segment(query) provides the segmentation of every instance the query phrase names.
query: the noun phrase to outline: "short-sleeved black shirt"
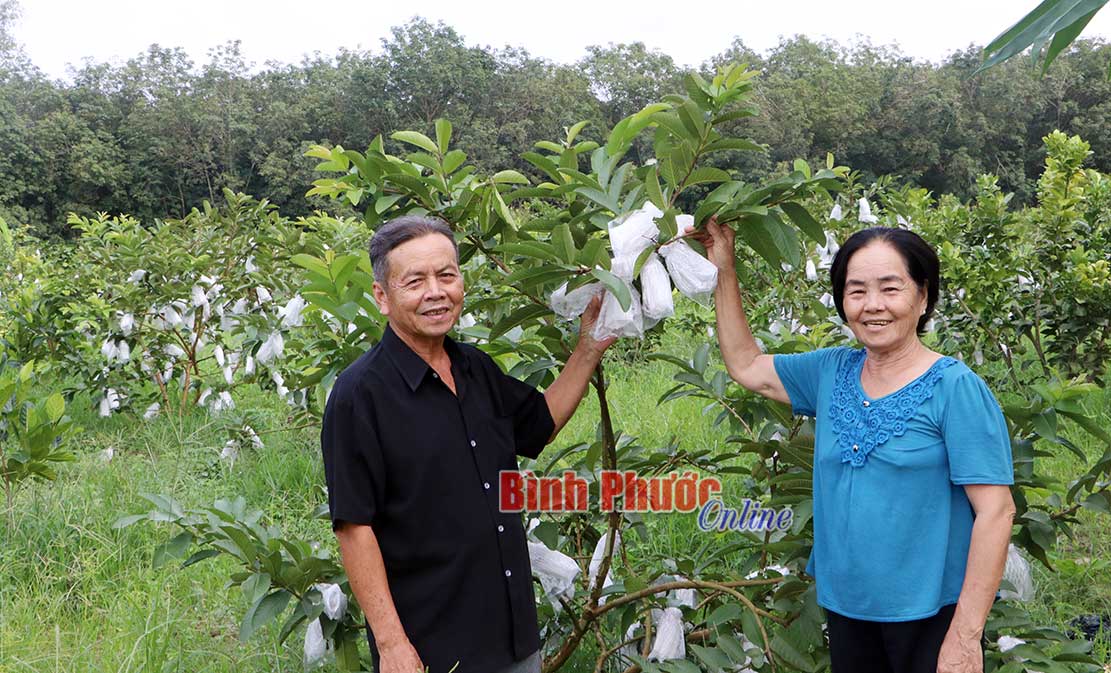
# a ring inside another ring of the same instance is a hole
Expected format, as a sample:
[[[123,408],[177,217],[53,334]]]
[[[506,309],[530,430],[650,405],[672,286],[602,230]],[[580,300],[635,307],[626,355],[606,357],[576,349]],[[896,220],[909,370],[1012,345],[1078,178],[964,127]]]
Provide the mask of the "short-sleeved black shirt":
[[[332,521],[371,525],[382,552],[390,590],[404,630],[431,673],[445,673],[459,662],[456,673],[486,673],[532,654],[540,645],[526,538],[519,514],[498,512],[498,471],[518,469],[516,454],[536,458],[555,427],[542,393],[502,372],[490,357],[474,347],[444,339],[458,396],[454,395],[431,368],[388,327],[381,341],[339,375],[327,401],[321,439]],[[376,670],[379,656],[368,628]]]

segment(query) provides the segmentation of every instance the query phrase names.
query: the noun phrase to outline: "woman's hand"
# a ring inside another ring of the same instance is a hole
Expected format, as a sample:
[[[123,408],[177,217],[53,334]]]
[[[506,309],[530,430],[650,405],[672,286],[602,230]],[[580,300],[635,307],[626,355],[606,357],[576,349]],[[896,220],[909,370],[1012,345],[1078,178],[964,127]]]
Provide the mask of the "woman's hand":
[[[734,245],[735,233],[731,227],[719,225],[716,220],[716,216],[711,216],[702,230],[689,230],[684,233],[700,243],[706,248],[708,258],[719,270],[727,273],[730,278],[735,272],[735,249]]]
[[[980,638],[971,636],[962,636],[955,630],[951,628],[947,633],[939,652],[937,668],[937,673],[983,673],[983,655]]]

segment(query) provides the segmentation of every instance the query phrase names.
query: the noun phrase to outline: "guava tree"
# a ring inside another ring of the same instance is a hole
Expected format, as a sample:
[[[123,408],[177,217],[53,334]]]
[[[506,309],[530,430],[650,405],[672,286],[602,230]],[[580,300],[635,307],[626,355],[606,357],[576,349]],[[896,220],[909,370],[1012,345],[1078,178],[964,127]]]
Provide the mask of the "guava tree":
[[[645,289],[643,273],[654,252],[674,241],[688,215],[696,226],[712,215],[738,231],[741,286],[752,289],[748,311],[768,352],[794,352],[846,342],[816,270],[827,267],[838,240],[867,222],[911,223],[932,238],[953,243],[947,282],[967,291],[943,309],[945,345],[969,358],[1000,336],[999,322],[1047,297],[1029,292],[1010,305],[999,295],[1015,268],[957,263],[1015,246],[1006,226],[1011,217],[986,186],[982,201],[968,208],[883,182],[866,187],[847,168],[796,163],[760,184],[750,184],[706,163],[720,152],[760,150],[758,144],[733,134],[734,122],[751,114],[752,72],[730,65],[711,79],[689,76],[685,95],[672,95],[621,120],[605,136],[590,140],[582,123],[522,156],[535,170],[531,176],[510,169],[481,175],[451,143],[453,126],[440,119],[431,134],[402,130],[360,152],[339,147],[311,149],[325,174],[309,193],[340,199],[361,210],[363,233],[401,213],[432,213],[451,223],[459,241],[468,294],[460,337],[475,341],[513,374],[540,386],[550,381],[569,354],[576,329],[553,311],[550,298],[597,282],[622,309],[631,310]],[[710,359],[713,343],[692,343],[689,353],[653,355],[676,366],[675,383],[660,399],[702,398],[727,439],[721,447],[645,446],[612,410],[602,364],[592,378],[599,411],[594,442],[549,449],[541,459],[524,466],[540,475],[572,470],[592,484],[589,512],[542,516],[530,533],[540,555],[570,561],[569,580],[558,587],[539,577],[546,672],[589,658],[594,670],[693,671],[700,670],[821,670],[829,664],[812,582],[800,573],[809,553],[813,425],[783,406],[740,390]],[[182,557],[187,565],[216,555],[232,555],[242,567],[232,578],[251,599],[240,635],[247,638],[271,620],[281,619],[283,639],[301,625],[332,642],[339,667],[358,671],[363,625],[353,602],[329,611],[325,597],[346,584],[341,568],[325,548],[283,536],[240,502],[220,500],[211,507],[187,510],[165,496],[151,496],[152,511],[120,520],[173,522],[180,532],[157,551],[159,562]],[[1044,322],[1010,332],[1010,352],[1037,364],[1036,341],[1046,354],[1038,388],[1008,390],[1027,401],[1007,409],[1016,443],[1016,497],[1020,513],[1015,542],[1047,564],[1058,533],[1068,533],[1081,509],[1100,512],[1107,503],[1111,450],[1066,490],[1041,476],[1034,461],[1051,447],[1072,445],[1070,422],[1105,440],[1083,404],[1099,387],[1057,377],[1055,353],[1068,347],[1064,341],[1039,342]],[[328,235],[304,226],[289,260],[301,273],[307,332],[285,356],[308,406],[318,410],[336,374],[378,340],[383,323],[370,298],[371,272],[361,245],[336,245],[335,232],[357,224],[332,222]],[[599,468],[660,475],[687,471],[740,475],[753,496],[772,506],[792,506],[796,515],[789,531],[705,538],[680,555],[668,555],[643,542],[650,530],[639,513],[601,512],[597,506]],[[1027,640],[1020,651],[988,651],[988,669],[1096,670],[1087,644],[1031,622],[1022,607],[1001,602],[986,627],[993,642],[1003,633]],[[1045,186],[1049,209],[1029,219],[1030,235],[1064,246],[1053,259],[1065,265],[1077,254],[1046,226],[1092,201],[1053,200],[1055,180],[1075,184],[1073,164],[1066,161]],[[625,222],[648,206],[656,209],[650,244],[623,270],[609,223]],[[862,203],[857,217],[840,217],[844,207],[871,197],[875,212]],[[631,160],[629,150],[639,138],[653,156]],[[836,203],[829,217],[813,217]]]

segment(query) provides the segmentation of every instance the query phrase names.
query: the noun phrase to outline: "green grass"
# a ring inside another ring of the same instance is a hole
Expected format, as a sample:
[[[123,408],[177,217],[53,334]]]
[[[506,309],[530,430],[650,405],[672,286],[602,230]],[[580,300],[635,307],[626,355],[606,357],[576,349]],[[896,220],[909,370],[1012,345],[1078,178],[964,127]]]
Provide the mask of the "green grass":
[[[235,565],[221,557],[184,569],[151,567],[151,551],[168,537],[169,528],[143,523],[118,531],[110,527],[119,516],[149,510],[139,492],[169,493],[187,507],[210,504],[215,498],[241,495],[287,533],[333,544],[329,524],[309,516],[322,497],[323,476],[316,429],[288,430],[286,405],[256,390],[237,396],[238,411],[251,410],[260,415],[265,449],[243,451],[233,466],[217,459],[225,438],[205,412],[180,420],[145,421],[128,414],[101,420],[87,399],[69,411],[86,430],[74,441],[81,459],[62,468],[55,484],[35,483],[17,493],[14,527],[3,519],[0,537],[0,672],[226,672],[301,671],[301,632],[279,646],[276,627],[267,628],[246,644],[238,642],[238,624],[246,607],[239,590],[224,587]],[[649,447],[662,447],[678,437],[682,448],[723,448],[728,430],[712,427],[700,401],[685,399],[657,406],[657,397],[671,385],[672,365],[646,360],[634,348],[608,357],[609,395],[617,427]],[[1063,539],[1053,556],[1058,573],[1035,566],[1038,595],[1031,607],[1036,618],[1063,629],[1077,613],[1111,614],[1111,532],[1108,518],[1083,512],[1073,540]],[[646,515],[652,535],[642,549],[664,557],[683,558],[702,539],[690,514]],[[591,395],[555,444],[555,448],[593,439],[598,401]],[[661,350],[688,356],[702,338],[677,330],[664,335]],[[1062,480],[1076,473],[1080,461],[1065,451],[1038,468]],[[589,643],[564,671],[590,670]],[[727,497],[744,497],[744,479],[735,475],[726,481]],[[1103,401],[1100,418],[1111,419],[1111,393]],[[1097,655],[1111,661],[1107,639],[1097,645]],[[98,454],[111,445],[116,457],[106,464]],[[1078,443],[1095,456],[1095,443],[1076,436]]]

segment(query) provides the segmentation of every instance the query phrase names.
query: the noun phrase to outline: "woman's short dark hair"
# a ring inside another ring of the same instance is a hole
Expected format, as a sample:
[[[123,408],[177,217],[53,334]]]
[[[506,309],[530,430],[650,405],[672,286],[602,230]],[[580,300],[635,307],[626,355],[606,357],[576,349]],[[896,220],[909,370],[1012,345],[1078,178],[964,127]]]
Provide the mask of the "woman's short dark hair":
[[[388,276],[388,252],[410,240],[430,234],[443,234],[452,244],[458,261],[459,253],[452,229],[444,220],[435,217],[422,215],[404,215],[388,221],[376,230],[369,243],[369,255],[375,280],[382,284],[386,283]]]
[[[905,262],[909,275],[920,290],[926,290],[927,302],[925,313],[919,318],[917,329],[919,336],[925,332],[925,326],[931,317],[938,298],[939,288],[939,261],[935,250],[920,236],[908,230],[890,227],[872,227],[854,233],[839,249],[832,262],[830,272],[835,306],[842,320],[846,320],[843,304],[843,299],[848,264],[853,254],[877,240],[886,242],[896,249]]]

